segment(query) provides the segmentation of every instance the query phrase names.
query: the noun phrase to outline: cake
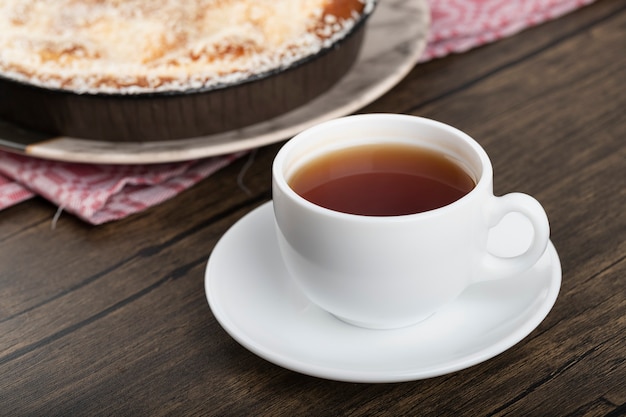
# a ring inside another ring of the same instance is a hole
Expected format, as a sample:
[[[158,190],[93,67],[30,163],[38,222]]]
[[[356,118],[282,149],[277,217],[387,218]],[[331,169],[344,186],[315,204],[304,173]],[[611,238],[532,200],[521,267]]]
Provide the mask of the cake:
[[[181,91],[231,84],[290,65],[325,48],[345,36],[373,2],[363,0],[56,0],[3,0],[0,7],[0,76],[48,88],[68,90],[80,93],[121,93],[128,94],[167,91]]]

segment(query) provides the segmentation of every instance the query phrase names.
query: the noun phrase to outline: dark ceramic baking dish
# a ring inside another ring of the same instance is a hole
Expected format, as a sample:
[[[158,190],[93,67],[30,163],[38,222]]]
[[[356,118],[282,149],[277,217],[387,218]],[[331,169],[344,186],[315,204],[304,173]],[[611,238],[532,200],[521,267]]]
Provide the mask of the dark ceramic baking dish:
[[[302,59],[283,69],[266,72],[238,83],[177,92],[142,93],[136,94],[78,93],[57,89],[44,88],[13,80],[0,76],[0,117],[21,127],[53,135],[114,142],[134,142],[161,141],[202,136],[233,130],[271,119],[306,103],[325,92],[347,73],[357,58],[371,10],[361,16],[349,33],[335,43],[313,55]]]

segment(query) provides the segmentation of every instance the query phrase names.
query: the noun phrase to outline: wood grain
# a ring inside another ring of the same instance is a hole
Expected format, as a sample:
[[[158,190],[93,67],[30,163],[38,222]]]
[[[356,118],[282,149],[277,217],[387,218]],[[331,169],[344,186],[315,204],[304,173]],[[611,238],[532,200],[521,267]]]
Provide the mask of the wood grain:
[[[449,416],[626,416],[626,238],[626,141],[625,43],[626,7],[618,0],[602,0],[567,16],[473,51],[418,65],[400,85],[364,110],[410,113],[442,120],[470,133],[486,148],[494,164],[496,193],[523,191],[538,197],[551,219],[552,240],[562,260],[563,284],[557,303],[543,323],[520,343],[495,358],[465,370],[432,379],[398,384],[350,384],[309,377],[283,369],[257,357],[232,340],[213,318],[204,295],[203,283],[205,263],[218,239],[235,221],[270,198],[270,165],[281,144],[260,148],[243,178],[247,192],[236,181],[247,161],[243,158],[174,199],[124,220],[93,228],[64,213],[51,229],[56,208],[38,198],[0,212],[0,415],[56,415],[351,416],[382,415]]]

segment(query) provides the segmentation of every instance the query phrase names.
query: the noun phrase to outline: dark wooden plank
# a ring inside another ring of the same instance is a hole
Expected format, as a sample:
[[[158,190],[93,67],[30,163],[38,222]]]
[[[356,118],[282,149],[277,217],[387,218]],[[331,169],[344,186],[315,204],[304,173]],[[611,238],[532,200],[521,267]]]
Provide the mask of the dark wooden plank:
[[[12,239],[18,240],[20,235],[31,228],[36,227],[41,223],[47,222],[50,226],[54,215],[54,210],[50,213],[46,212],[51,206],[42,198],[36,197],[17,205],[7,208],[2,211],[2,219],[0,222],[0,243]]]
[[[503,39],[495,43],[480,47],[468,53],[453,55],[417,66],[406,78],[387,94],[361,111],[364,112],[420,113],[420,108],[454,95],[476,83],[510,67],[513,67],[526,60],[533,55],[552,48],[557,44],[573,37],[592,26],[601,26],[605,20],[624,12],[624,4],[619,0],[599,0],[591,7],[587,7],[560,18],[526,30],[521,35]],[[471,118],[472,111],[464,115]],[[450,123],[454,121],[442,120]]]

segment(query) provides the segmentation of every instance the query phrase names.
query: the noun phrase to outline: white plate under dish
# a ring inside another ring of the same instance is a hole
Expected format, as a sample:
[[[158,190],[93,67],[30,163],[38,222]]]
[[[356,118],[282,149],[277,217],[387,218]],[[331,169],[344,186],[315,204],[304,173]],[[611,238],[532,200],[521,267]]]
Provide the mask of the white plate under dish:
[[[260,357],[288,369],[316,377],[349,382],[397,382],[429,378],[460,370],[490,359],[508,349],[523,339],[544,320],[555,302],[561,285],[561,266],[557,252],[551,242],[541,260],[530,270],[512,278],[476,284],[470,287],[457,299],[423,322],[406,328],[391,330],[370,330],[346,324],[312,304],[293,286],[280,258],[274,227],[273,209],[271,201],[252,211],[234,225],[220,240],[213,250],[207,265],[205,280],[206,295],[212,312],[221,325],[235,340]],[[507,216],[490,236],[489,246],[492,251],[503,256],[517,254],[529,240],[531,231],[525,218],[513,214]]]
[[[67,137],[51,137],[21,129],[0,119],[0,149],[58,161],[110,164],[151,164],[196,159],[255,148],[284,140],[315,124],[352,113],[376,100],[400,82],[410,71],[418,61],[425,49],[430,18],[427,0],[384,0],[379,2],[375,11],[368,22],[361,53],[351,70],[331,89],[313,101],[279,117],[238,130],[201,137],[168,141],[140,142],[109,142]]]

